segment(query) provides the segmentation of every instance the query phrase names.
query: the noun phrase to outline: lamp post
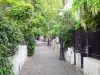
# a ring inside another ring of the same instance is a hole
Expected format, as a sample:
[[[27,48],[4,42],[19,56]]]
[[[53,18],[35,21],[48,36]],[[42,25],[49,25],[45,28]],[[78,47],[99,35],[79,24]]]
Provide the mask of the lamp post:
[[[59,37],[60,49],[60,55],[59,60],[65,60],[64,54],[64,50],[63,45],[62,36],[61,31]],[[59,12],[59,15],[61,18],[62,21],[63,13],[63,9],[59,9],[58,14]]]

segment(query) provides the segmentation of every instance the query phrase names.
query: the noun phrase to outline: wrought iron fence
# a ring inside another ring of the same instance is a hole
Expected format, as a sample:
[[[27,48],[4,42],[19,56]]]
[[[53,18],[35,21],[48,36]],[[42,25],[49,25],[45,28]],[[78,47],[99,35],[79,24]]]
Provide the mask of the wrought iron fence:
[[[89,56],[94,57],[100,59],[100,31],[95,31],[97,32],[88,32],[88,41],[89,48],[88,51],[89,49],[88,53],[89,51]]]
[[[94,57],[94,58],[100,59],[100,31],[96,31],[96,32],[86,32],[82,30],[79,30],[74,32],[73,37],[72,37],[72,40],[74,40],[72,41],[73,42],[73,46],[74,46],[76,52],[82,53],[82,54],[85,54],[85,56],[87,55],[87,56]],[[73,41],[74,41],[74,42]],[[84,56],[84,55],[83,56]]]

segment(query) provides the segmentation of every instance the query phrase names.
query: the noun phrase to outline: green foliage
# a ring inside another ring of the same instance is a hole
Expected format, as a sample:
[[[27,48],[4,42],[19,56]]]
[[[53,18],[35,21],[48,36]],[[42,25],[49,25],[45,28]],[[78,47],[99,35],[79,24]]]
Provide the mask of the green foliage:
[[[86,27],[85,29],[87,30],[94,31],[98,29],[99,29],[100,29],[100,28],[99,24],[100,24],[98,21],[100,21],[100,18],[96,16],[99,16],[100,14],[100,0],[87,0],[89,1],[85,0],[74,0],[73,7],[72,8],[73,12],[79,10],[80,10],[80,21],[84,23],[85,23]],[[99,28],[98,28],[98,27],[99,27]]]
[[[75,30],[76,30],[81,27],[80,22],[77,22],[74,26]]]
[[[86,0],[73,0],[73,5],[72,10],[75,11],[79,8],[80,8],[82,4],[86,3]]]
[[[13,56],[15,54],[17,45],[22,44],[24,44],[23,43],[28,45],[28,55],[31,56],[33,55],[35,48],[35,43],[34,34],[37,35],[47,35],[49,27],[53,27],[49,25],[54,25],[53,21],[56,17],[58,14],[58,10],[61,6],[62,8],[62,0],[44,0],[0,0],[0,13],[2,17],[0,19],[0,57],[7,58],[7,62],[5,59],[0,60],[0,70],[1,74],[0,75],[13,75],[11,67],[13,66],[11,65],[8,59],[8,57]]]
[[[29,33],[26,38],[27,43],[28,47],[28,56],[32,56],[34,54],[35,48],[35,43],[34,34],[30,33]]]
[[[29,19],[32,17],[34,8],[33,6],[29,4],[23,3],[24,4],[17,5],[12,7],[8,9],[7,14],[8,17],[9,15],[10,19],[19,20],[23,20],[21,21]]]
[[[36,12],[35,16],[37,20],[35,21],[37,21],[36,24],[36,26],[37,24],[39,28],[39,25],[42,31],[43,35],[47,35],[49,30],[51,29],[52,25],[51,21],[52,22],[55,18],[56,19],[57,15],[58,17],[58,12],[59,8],[61,8],[63,4],[62,1],[62,0],[57,1],[59,0],[34,0],[33,3],[35,6],[34,5],[35,9],[35,14]],[[55,20],[55,21],[56,21],[57,20]]]
[[[45,20],[44,15],[43,17],[41,13],[34,13],[34,19],[32,20],[32,24],[35,28],[39,28],[47,26],[45,24]]]
[[[7,16],[12,20],[16,22],[17,22],[18,29],[19,27],[22,32],[24,36],[26,44],[28,45],[28,55],[32,55],[34,51],[34,45],[35,47],[34,42],[35,41],[33,35],[34,34],[30,34],[33,32],[34,28],[33,16],[35,15],[33,15],[34,9],[34,8],[32,4],[29,3],[32,3],[28,0],[24,2],[28,2],[26,3],[17,4],[12,7],[7,9],[7,13],[6,16]]]
[[[46,18],[47,16],[50,20],[50,18],[54,18],[58,15],[58,11],[60,7],[61,9],[63,5],[62,0],[57,1],[59,0],[40,0],[43,13],[44,13],[45,16],[46,14]]]
[[[80,26],[80,22],[77,22],[73,16],[71,12],[72,11],[68,11],[64,13],[64,16],[59,17],[59,18],[56,25],[54,25],[51,31],[51,33],[52,35],[57,34],[55,35],[61,36],[61,37],[63,41],[64,47],[68,47],[70,44],[70,42],[72,38],[72,34],[74,29],[76,29],[77,30]]]
[[[7,58],[1,58],[0,56],[0,75],[14,75],[14,73],[12,71],[12,65]]]
[[[8,23],[10,22],[6,19],[1,17],[0,20],[0,56],[7,57],[14,55],[16,51],[16,49],[15,49],[17,45],[23,43],[23,34],[22,33],[18,28],[13,26],[13,25],[10,24],[12,23]]]
[[[17,50],[17,46],[23,44],[25,44],[26,40],[28,43],[27,42],[28,48],[31,52],[30,55],[33,51],[31,50],[34,50],[34,38],[32,33],[31,35],[33,28],[32,30],[33,26],[29,26],[31,25],[31,20],[33,17],[34,8],[32,4],[31,5],[31,1],[27,0],[28,1],[20,0],[0,0],[0,75],[14,75],[14,73],[12,71],[12,65],[8,58],[13,56],[16,52]],[[26,36],[28,36],[28,41],[26,38],[25,40]],[[28,34],[29,32],[29,36]]]
[[[54,35],[57,34],[55,35],[59,34],[58,30],[60,30],[61,26],[60,24],[57,24],[53,26],[50,32],[50,35]]]
[[[31,3],[34,5],[34,11],[36,12],[40,12],[41,11],[42,13],[41,8],[41,2],[40,1],[42,0],[35,0]]]
[[[41,28],[34,28],[33,31],[34,35],[37,36],[43,35]]]

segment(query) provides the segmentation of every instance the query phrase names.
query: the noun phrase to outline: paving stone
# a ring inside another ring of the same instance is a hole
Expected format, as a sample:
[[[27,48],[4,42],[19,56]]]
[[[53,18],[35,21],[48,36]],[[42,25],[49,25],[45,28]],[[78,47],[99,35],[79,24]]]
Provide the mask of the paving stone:
[[[20,75],[82,75],[76,68],[75,66],[71,65],[68,63],[64,61],[60,61],[59,58],[59,54],[52,49],[52,48],[45,45],[40,45],[36,47],[36,51],[34,55],[33,56],[28,58],[26,62],[22,68],[22,69],[19,74]]]

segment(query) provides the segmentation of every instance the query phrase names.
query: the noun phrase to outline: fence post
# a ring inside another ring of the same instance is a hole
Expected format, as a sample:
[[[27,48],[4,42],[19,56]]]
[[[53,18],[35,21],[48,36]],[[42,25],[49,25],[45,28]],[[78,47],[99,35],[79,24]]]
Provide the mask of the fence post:
[[[74,63],[76,66],[76,59],[75,48],[75,30],[73,28],[73,40],[74,52]]]
[[[86,38],[86,52],[88,58],[89,52],[89,48],[88,37],[88,33],[87,31]]]

